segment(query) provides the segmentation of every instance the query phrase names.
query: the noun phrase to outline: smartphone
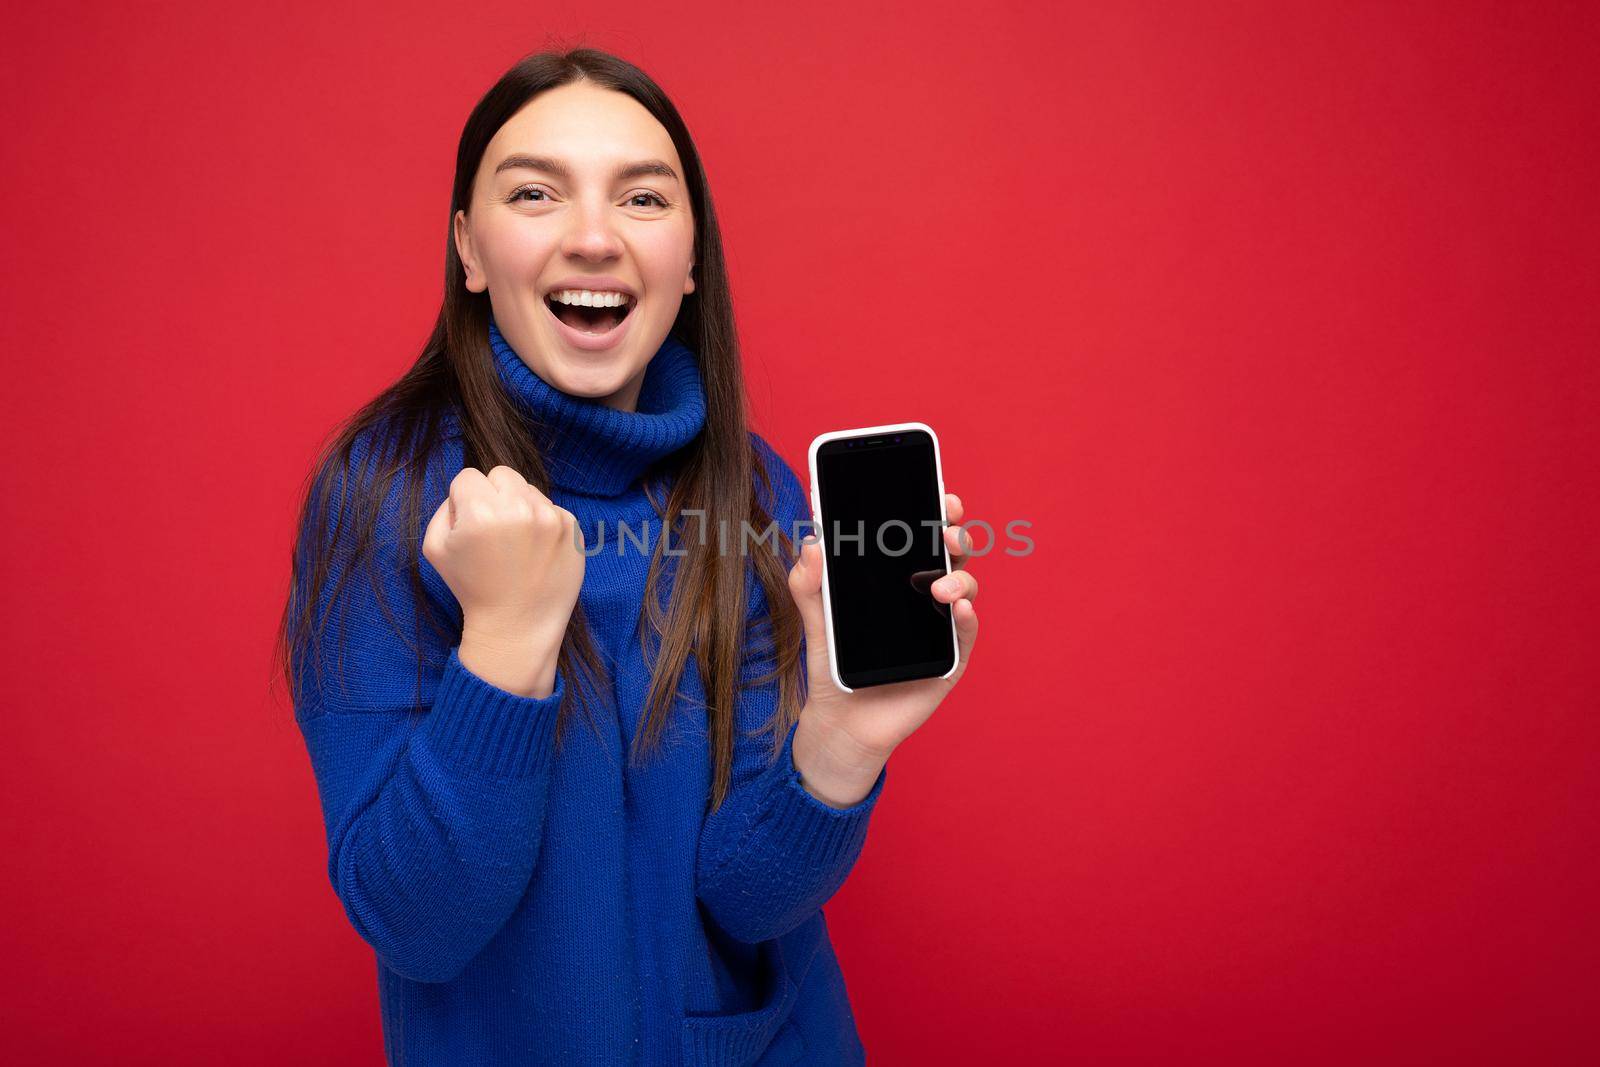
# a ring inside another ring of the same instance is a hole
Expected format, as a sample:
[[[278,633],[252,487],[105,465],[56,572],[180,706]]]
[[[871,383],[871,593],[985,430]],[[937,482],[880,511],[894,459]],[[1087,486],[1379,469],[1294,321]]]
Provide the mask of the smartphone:
[[[936,600],[928,587],[951,569],[943,531],[947,522],[939,445],[934,430],[923,422],[907,422],[824,433],[813,439],[809,451],[813,523],[820,540],[824,564],[822,589],[832,681],[843,691],[903,681],[951,676],[959,661],[952,606]]]

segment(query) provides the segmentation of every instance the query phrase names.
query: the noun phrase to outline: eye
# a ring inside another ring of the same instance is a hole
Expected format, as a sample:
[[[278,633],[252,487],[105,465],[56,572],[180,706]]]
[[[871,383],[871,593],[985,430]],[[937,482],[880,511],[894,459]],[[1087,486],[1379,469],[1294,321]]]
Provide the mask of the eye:
[[[646,197],[653,201],[656,206],[664,208],[668,206],[666,200],[658,194],[650,191],[641,191],[630,195],[629,199],[630,205],[634,201],[642,197]]]
[[[526,185],[520,187],[513,191],[507,199],[507,202],[531,202],[533,203],[544,202],[543,200],[534,200],[524,201],[521,199],[524,194],[540,193],[547,201],[548,195],[542,188],[532,185]]]

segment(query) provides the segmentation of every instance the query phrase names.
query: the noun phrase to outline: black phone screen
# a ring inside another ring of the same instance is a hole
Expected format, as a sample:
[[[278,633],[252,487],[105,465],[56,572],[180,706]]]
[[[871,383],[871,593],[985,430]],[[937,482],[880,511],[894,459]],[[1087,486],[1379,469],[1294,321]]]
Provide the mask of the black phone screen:
[[[942,529],[942,512],[933,438],[922,430],[896,430],[827,441],[818,446],[816,460],[822,538],[837,667],[842,683],[852,688],[944,675],[956,664],[950,606],[935,599],[928,586],[949,570]]]

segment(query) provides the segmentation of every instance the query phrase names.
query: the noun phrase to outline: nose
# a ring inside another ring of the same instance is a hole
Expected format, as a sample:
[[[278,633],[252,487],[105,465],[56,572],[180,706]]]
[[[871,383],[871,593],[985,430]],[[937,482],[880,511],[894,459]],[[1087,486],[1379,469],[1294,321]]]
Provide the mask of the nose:
[[[572,221],[562,241],[563,254],[576,258],[598,261],[613,258],[621,254],[621,241],[616,231],[610,205],[604,201],[590,199],[578,204],[569,217]]]

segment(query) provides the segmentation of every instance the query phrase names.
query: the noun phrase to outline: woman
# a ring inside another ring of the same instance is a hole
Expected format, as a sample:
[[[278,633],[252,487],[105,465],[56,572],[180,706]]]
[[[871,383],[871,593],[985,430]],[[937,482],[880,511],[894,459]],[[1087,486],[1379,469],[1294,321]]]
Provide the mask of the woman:
[[[810,513],[797,476],[746,423],[743,387],[719,232],[697,151],[674,107],[644,72],[606,53],[586,49],[525,58],[472,111],[458,146],[442,310],[421,358],[400,380],[356,414],[321,456],[306,495],[280,644],[327,825],[330,878],[353,926],[376,951],[386,1052],[391,1063],[822,1064],[861,1062],[863,1052],[821,910],[858,857],[893,749],[928,718],[964,670],[976,634],[975,581],[962,569],[933,587],[956,615],[961,664],[953,677],[841,693],[828,676],[816,543],[793,544]],[[783,534],[740,553],[697,531],[742,528]],[[954,525],[944,530],[954,560],[965,562]]]

